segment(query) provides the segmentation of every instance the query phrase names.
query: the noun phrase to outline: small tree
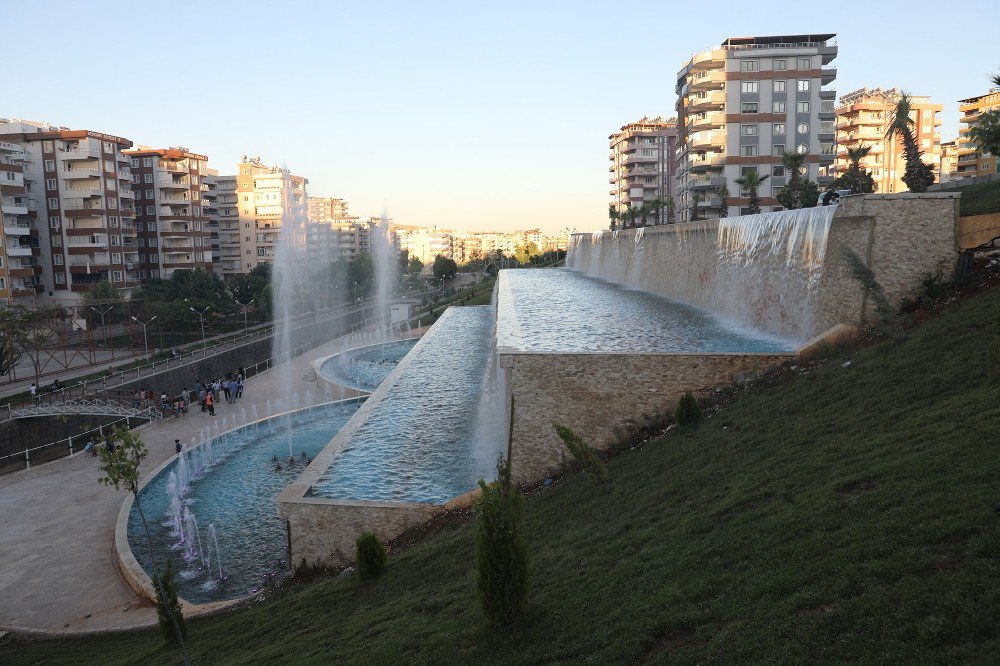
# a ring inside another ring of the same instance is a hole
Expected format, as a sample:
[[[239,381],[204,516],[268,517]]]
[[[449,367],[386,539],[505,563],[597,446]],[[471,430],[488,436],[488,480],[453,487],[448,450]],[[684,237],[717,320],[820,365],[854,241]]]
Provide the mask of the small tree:
[[[528,549],[522,532],[524,499],[512,483],[510,464],[501,457],[497,463],[498,479],[489,484],[479,480],[481,493],[474,505],[478,595],[488,620],[495,624],[509,624],[518,618],[526,607],[530,585]]]
[[[691,214],[690,221],[698,221],[700,218],[700,205],[704,198],[700,192],[696,191],[691,194],[692,205],[691,206]]]
[[[748,196],[748,206],[751,214],[758,214],[761,212],[758,191],[760,186],[769,178],[768,173],[762,176],[754,169],[749,171],[745,176],[736,180],[736,183],[741,186],[742,193]]]
[[[140,466],[149,453],[140,436],[126,428],[116,425],[112,430],[109,440],[115,444],[114,452],[106,448],[101,448],[101,472],[105,475],[99,478],[101,485],[112,486],[117,490],[125,490],[133,495],[133,502],[139,514],[144,530],[149,557],[154,569],[158,568],[148,523],[142,508],[139,496]],[[181,627],[184,620],[180,614],[175,589],[172,596],[165,581],[172,580],[172,571],[168,566],[167,575],[154,575],[153,581],[157,591],[158,614],[161,619],[161,628],[167,636],[171,628],[174,638],[181,649],[185,665],[189,663],[184,640],[185,629]]]
[[[25,311],[22,306],[0,308],[0,375],[9,375],[23,358],[25,341],[24,336],[24,327]]]
[[[584,441],[581,436],[566,426],[553,424],[554,429],[573,457],[590,476],[599,481],[605,481],[607,473],[607,469],[595,450]]]
[[[165,572],[161,575],[153,575],[153,581],[155,588],[158,620],[165,642],[169,643],[177,641],[177,636],[175,632],[174,621],[176,620],[182,639],[187,639],[186,622],[182,614],[176,585],[173,579],[173,569],[171,561],[168,557]]]
[[[609,204],[609,208],[608,213],[610,221],[610,228],[613,232],[616,228],[616,225],[619,218],[619,214],[617,210],[613,204]]]
[[[796,152],[785,152],[782,157],[782,161],[787,178],[787,184],[779,190],[777,198],[784,207],[791,210],[815,206],[819,193],[818,185],[813,181],[803,177],[802,173],[807,157],[807,152]]]
[[[700,405],[697,400],[690,392],[686,392],[681,398],[678,404],[675,414],[676,423],[682,428],[695,427],[703,420],[703,414]]]
[[[719,214],[720,218],[724,218],[728,217],[729,207],[728,199],[731,195],[727,185],[725,182],[714,188],[715,194],[720,198],[720,209]]]
[[[872,145],[867,146],[858,146],[847,148],[847,156],[849,163],[847,171],[838,178],[832,185],[832,189],[847,189],[856,194],[873,193],[875,188],[874,180],[870,172],[862,167],[861,162],[872,151]]]
[[[676,205],[673,197],[669,196],[666,200],[665,204],[667,212],[667,222],[671,224],[675,223]]]
[[[368,579],[376,577],[385,570],[387,559],[385,548],[372,532],[363,532],[356,542],[356,561],[358,573],[361,579]]]
[[[925,192],[930,185],[934,183],[934,175],[932,167],[922,161],[922,153],[912,129],[913,121],[910,117],[911,111],[911,103],[909,95],[903,91],[900,97],[886,133],[889,138],[896,136],[901,140],[904,149],[905,171],[902,179],[911,192]]]

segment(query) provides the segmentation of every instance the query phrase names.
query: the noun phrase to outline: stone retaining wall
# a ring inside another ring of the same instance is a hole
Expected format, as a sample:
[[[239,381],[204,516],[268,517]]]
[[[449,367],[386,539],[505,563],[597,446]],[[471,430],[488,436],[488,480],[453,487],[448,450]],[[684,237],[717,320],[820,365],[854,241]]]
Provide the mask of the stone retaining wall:
[[[615,427],[625,425],[629,419],[664,411],[673,411],[684,392],[702,393],[716,386],[728,384],[742,375],[747,377],[794,357],[790,354],[557,353],[521,353],[500,351],[500,364],[505,369],[508,399],[514,400],[512,450],[514,479],[519,483],[536,481],[558,470],[566,455],[565,448],[551,426],[555,423],[568,426],[581,435],[593,448],[605,449],[612,443]]]

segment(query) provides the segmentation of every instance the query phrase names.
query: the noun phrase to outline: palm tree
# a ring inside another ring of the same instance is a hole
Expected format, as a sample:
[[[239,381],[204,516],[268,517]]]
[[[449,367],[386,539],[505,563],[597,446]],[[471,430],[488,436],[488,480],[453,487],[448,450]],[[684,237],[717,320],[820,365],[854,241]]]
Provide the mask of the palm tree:
[[[722,184],[714,188],[714,192],[720,199],[720,218],[726,218],[728,215],[728,207],[729,209],[728,199],[731,195],[727,185],[724,181]]]
[[[617,210],[613,204],[609,204],[609,209],[608,213],[611,221],[610,224],[610,228],[612,231],[616,229],[616,223],[619,218],[619,214]]]
[[[647,219],[650,214],[654,212],[650,202],[645,202],[638,208],[637,213],[638,216],[641,220],[641,226],[647,226]]]
[[[911,108],[910,96],[904,91],[898,100],[896,108],[887,130],[886,137],[890,138],[894,136],[898,137],[903,144],[906,167],[902,179],[911,192],[925,192],[928,186],[934,183],[933,169],[922,161],[922,154],[911,127],[914,121],[910,118]]]
[[[969,128],[968,135],[969,140],[981,153],[988,153],[996,157],[997,172],[1000,172],[1000,108],[980,113],[974,125]],[[1000,90],[1000,75],[996,75],[990,78],[994,90]]]
[[[651,212],[654,216],[655,224],[662,224],[662,208],[664,207],[665,203],[663,199],[659,197],[656,197],[648,202],[649,207]]]
[[[673,197],[669,196],[666,201],[665,205],[667,212],[667,219],[668,223],[673,224],[675,220],[676,205]]]
[[[761,176],[755,169],[750,171],[742,178],[736,179],[736,183],[741,186],[743,192],[747,193],[749,197],[748,205],[751,214],[758,214],[761,212],[760,207],[760,202],[758,194],[758,188],[769,178],[768,174]]]
[[[785,152],[782,156],[782,163],[785,169],[787,181],[785,187],[788,188],[788,195],[786,199],[785,207],[789,209],[796,209],[801,208],[805,205],[802,199],[802,176],[801,172],[807,156],[807,152]]]
[[[697,221],[700,219],[699,215],[700,211],[699,207],[704,198],[700,192],[696,191],[692,193],[691,199],[692,201],[690,222]]]
[[[834,187],[840,189],[848,189],[857,194],[874,193],[874,181],[870,173],[862,168],[861,161],[872,151],[872,145],[864,146],[859,146],[847,148],[847,156],[849,160],[848,170],[834,183]]]

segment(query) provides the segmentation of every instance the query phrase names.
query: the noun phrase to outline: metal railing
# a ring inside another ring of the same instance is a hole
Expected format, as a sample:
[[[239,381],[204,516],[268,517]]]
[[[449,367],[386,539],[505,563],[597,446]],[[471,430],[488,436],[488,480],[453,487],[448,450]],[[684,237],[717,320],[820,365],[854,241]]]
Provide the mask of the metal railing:
[[[105,432],[110,432],[114,426],[123,424],[131,430],[133,420],[141,418],[129,415],[123,418],[77,434],[15,453],[0,457],[0,474],[12,472],[22,469],[30,469],[32,464],[47,462],[71,455],[76,451],[84,449],[88,441],[93,441],[96,433],[97,441],[103,439]]]

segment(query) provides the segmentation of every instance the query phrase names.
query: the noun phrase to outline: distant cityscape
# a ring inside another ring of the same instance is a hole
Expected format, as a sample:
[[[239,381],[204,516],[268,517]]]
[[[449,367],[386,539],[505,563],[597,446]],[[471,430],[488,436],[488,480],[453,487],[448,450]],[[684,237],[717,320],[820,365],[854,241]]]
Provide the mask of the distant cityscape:
[[[273,261],[281,227],[293,220],[305,228],[299,241],[306,244],[310,263],[349,260],[371,249],[371,229],[384,221],[378,217],[352,215],[344,198],[309,197],[307,177],[244,155],[231,176],[209,166],[209,157],[182,147],[161,148],[142,145],[116,135],[27,120],[0,118],[0,203],[3,220],[3,243],[0,252],[0,302],[29,305],[50,299],[69,303],[83,299],[92,286],[104,280],[126,293],[154,278],[169,278],[175,271],[202,269],[226,278],[247,273],[258,265]],[[506,233],[420,227],[385,220],[396,248],[422,261],[428,271],[437,254],[464,264],[499,254],[536,253],[566,248],[570,230],[552,236],[535,229]]]
[[[803,176],[825,188],[849,168],[848,149],[862,145],[871,148],[860,164],[873,175],[876,193],[907,191],[902,179],[905,168],[902,146],[899,138],[885,136],[901,92],[898,88],[863,88],[841,96],[838,104],[835,90],[829,88],[838,71],[828,66],[839,54],[835,33],[731,38],[691,56],[677,72],[675,117],[648,117],[626,124],[610,135],[610,214],[613,222],[630,214],[632,223],[689,222],[695,209],[700,220],[719,217],[725,204],[735,215],[748,213],[749,200],[736,181],[752,171],[768,178],[759,200],[762,213],[783,209],[776,195],[788,182],[781,155],[792,151],[806,155]],[[957,138],[943,142],[940,133],[942,105],[925,95],[910,94],[912,128],[927,163],[933,167],[936,183],[996,173],[997,157],[977,150],[967,135],[983,112],[1000,108],[1000,90],[990,90],[958,101],[962,125]]]

